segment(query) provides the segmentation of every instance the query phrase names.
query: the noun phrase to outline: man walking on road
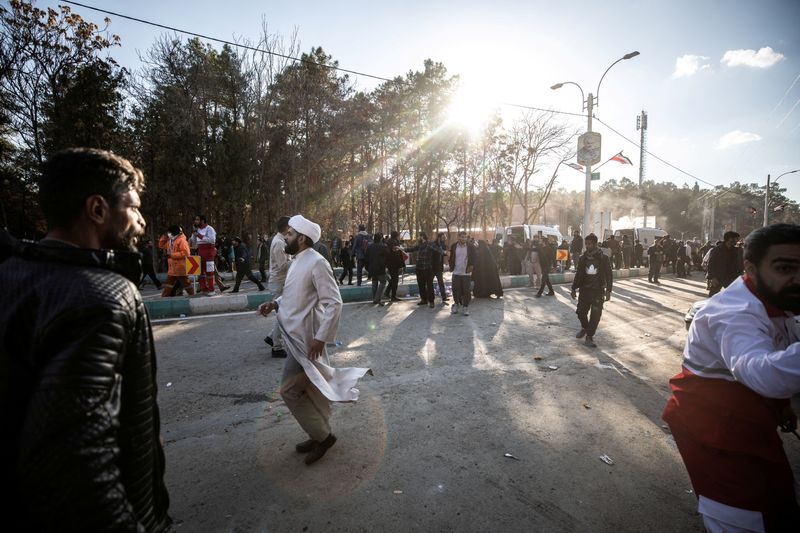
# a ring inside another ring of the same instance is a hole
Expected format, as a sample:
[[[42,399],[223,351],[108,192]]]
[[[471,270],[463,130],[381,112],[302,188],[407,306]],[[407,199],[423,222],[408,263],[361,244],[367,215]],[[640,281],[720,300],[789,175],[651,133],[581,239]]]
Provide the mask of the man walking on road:
[[[261,277],[260,281],[264,284],[267,280],[266,268],[269,260],[269,243],[266,235],[258,235],[257,260],[260,277]]]
[[[458,241],[451,246],[449,257],[449,268],[452,273],[452,282],[453,298],[454,302],[451,311],[452,314],[457,314],[460,310],[464,316],[469,316],[469,310],[468,309],[471,298],[471,278],[477,254],[475,246],[467,242],[467,235],[465,231],[460,231],[458,235]]]
[[[708,262],[707,281],[709,296],[710,298],[728,286],[742,274],[743,268],[742,260],[736,245],[740,235],[732,231],[727,231],[723,237],[723,242],[711,249]]]
[[[383,235],[377,232],[373,237],[373,241],[369,246],[366,253],[366,261],[372,280],[372,303],[376,305],[380,305],[382,296],[387,283],[387,277],[386,272],[389,250],[386,243],[383,242]]]
[[[597,347],[593,339],[601,318],[604,302],[610,300],[613,282],[612,270],[609,258],[597,246],[598,238],[593,234],[588,234],[585,239],[585,251],[578,261],[571,291],[571,298],[576,299],[576,291],[580,292],[576,312],[582,327],[575,337],[580,338],[586,336],[585,345],[591,347]]]
[[[296,452],[307,454],[304,461],[308,466],[323,457],[336,441],[330,426],[331,402],[355,402],[358,398],[357,381],[370,370],[365,368],[333,368],[329,364],[325,343],[335,341],[342,305],[339,289],[330,264],[313,249],[313,244],[321,236],[320,226],[296,214],[288,222],[286,251],[294,257],[286,279],[283,295],[273,301],[261,305],[259,311],[264,317],[273,311],[277,312],[277,323],[283,334],[289,356],[284,365],[280,395],[303,430],[309,435],[309,439],[296,445]]]
[[[543,242],[539,239],[535,238],[533,242],[533,248],[537,253],[538,259],[540,266],[540,285],[538,291],[535,296],[538,298],[542,296],[545,286],[548,288],[547,296],[554,296],[555,294],[551,283],[549,277],[550,270],[554,260],[554,253],[553,249],[547,242]]]
[[[429,241],[426,233],[421,232],[419,241],[417,246],[405,249],[406,252],[417,252],[416,271],[416,276],[421,300],[417,305],[421,306],[426,304],[431,308],[435,307],[434,299],[433,276],[432,264],[435,246],[433,242]]]
[[[248,246],[238,237],[233,237],[233,243],[236,263],[237,267],[235,283],[232,293],[238,293],[242,279],[246,277],[258,286],[258,291],[263,291],[265,288],[259,280],[252,274],[250,262],[250,251]]]
[[[286,251],[286,243],[284,235],[289,229],[289,217],[284,216],[279,218],[277,225],[277,233],[273,236],[270,248],[270,265],[268,287],[272,297],[273,301],[281,296],[289,267],[289,257]],[[284,347],[280,329],[276,323],[273,328],[272,332],[263,340],[272,347],[272,357],[286,357],[286,352]]]
[[[713,533],[736,531],[796,531],[800,520],[793,476],[777,427],[788,433],[797,429],[797,418],[790,405],[791,398],[800,392],[800,331],[793,315],[800,314],[800,225],[779,224],[754,230],[747,238],[744,255],[746,275],[737,278],[724,292],[715,296],[696,314],[688,332],[681,372],[670,380],[672,393],[662,417],[668,423],[691,480],[706,531]]]
[[[355,260],[356,268],[356,274],[357,286],[361,286],[364,267],[366,262],[366,251],[371,241],[371,237],[367,234],[365,225],[361,224],[359,226],[359,230],[353,242],[352,250],[350,251],[351,255]]]
[[[648,260],[649,264],[648,277],[648,282],[660,285],[659,279],[664,255],[664,251],[661,243],[657,238],[652,245],[648,249]]]
[[[136,240],[144,236],[145,220],[138,210],[145,177],[128,161],[103,150],[77,148],[53,154],[44,166],[39,184],[39,199],[49,230],[40,243],[17,243],[7,232],[0,232],[0,355],[0,416],[4,422],[0,450],[5,494],[0,504],[5,531],[111,531],[162,532],[170,529],[169,498],[164,481],[165,460],[160,431],[159,410],[156,400],[156,359],[150,322],[136,285],[141,278],[140,257],[135,251]]]

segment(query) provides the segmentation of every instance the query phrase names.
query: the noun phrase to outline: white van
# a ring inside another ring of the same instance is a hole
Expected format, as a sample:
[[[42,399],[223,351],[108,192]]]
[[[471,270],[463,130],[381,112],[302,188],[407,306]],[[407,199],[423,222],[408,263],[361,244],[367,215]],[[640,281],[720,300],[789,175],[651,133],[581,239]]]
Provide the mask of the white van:
[[[498,234],[497,231],[495,237],[501,237],[502,240],[501,245],[505,243],[506,236],[513,235],[516,242],[521,244],[532,240],[538,236],[546,237],[557,245],[561,244],[563,237],[559,230],[550,226],[538,225],[526,225],[514,225],[505,228],[504,234]]]
[[[657,228],[651,228],[646,228],[619,229],[614,231],[615,238],[621,240],[623,235],[627,235],[633,244],[637,240],[639,240],[645,250],[654,243],[655,239],[668,235],[668,234],[665,230]]]

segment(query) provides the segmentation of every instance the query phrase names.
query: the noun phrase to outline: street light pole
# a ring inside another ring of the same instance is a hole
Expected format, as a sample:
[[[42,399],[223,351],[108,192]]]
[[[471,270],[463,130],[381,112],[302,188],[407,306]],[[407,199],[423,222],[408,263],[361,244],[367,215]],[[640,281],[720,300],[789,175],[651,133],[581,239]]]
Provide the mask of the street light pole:
[[[641,54],[637,50],[626,54],[611,64],[605,71],[601,77],[597,86],[596,95],[589,93],[583,103],[587,112],[587,133],[592,132],[592,127],[593,109],[595,105],[599,105],[599,95],[600,87],[605,76],[612,67],[621,61],[630,59]],[[584,236],[589,233],[589,229],[591,222],[590,218],[591,202],[591,165],[586,165],[585,176],[585,191],[584,214],[583,232]],[[554,90],[558,89],[567,84],[575,85],[580,89],[582,98],[583,99],[584,92],[581,86],[574,82],[569,81],[555,84],[550,88]]]
[[[768,174],[767,178],[765,194],[765,199],[763,219],[763,227],[766,227],[768,224],[768,214],[769,204],[770,182],[770,174]]]
[[[587,164],[585,170],[585,188],[584,211],[584,216],[583,233],[584,237],[589,234],[589,231],[591,220],[590,206],[591,202],[591,165]],[[589,93],[588,98],[586,101],[587,119],[587,132],[592,132],[593,99],[592,93]]]
[[[770,176],[768,173],[765,194],[764,216],[763,219],[763,226],[765,227],[770,224],[768,218],[769,216],[769,207],[770,185]],[[800,169],[796,169],[791,171],[786,172],[778,176],[772,183],[776,183],[782,176],[793,173],[800,172]]]

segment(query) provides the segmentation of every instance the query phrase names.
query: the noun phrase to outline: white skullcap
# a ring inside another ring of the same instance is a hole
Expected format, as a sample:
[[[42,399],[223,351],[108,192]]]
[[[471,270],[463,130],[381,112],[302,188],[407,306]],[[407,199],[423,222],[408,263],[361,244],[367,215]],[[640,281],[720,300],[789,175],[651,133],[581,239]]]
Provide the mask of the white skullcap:
[[[289,222],[289,226],[299,233],[307,236],[315,243],[321,238],[321,229],[319,225],[307,219],[301,215],[295,215],[290,218]]]

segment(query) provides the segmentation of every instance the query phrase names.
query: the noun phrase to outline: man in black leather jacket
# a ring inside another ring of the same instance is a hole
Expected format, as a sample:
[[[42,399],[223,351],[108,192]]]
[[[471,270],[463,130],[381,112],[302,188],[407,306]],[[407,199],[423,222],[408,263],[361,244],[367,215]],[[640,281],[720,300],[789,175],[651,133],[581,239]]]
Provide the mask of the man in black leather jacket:
[[[159,411],[156,401],[156,360],[149,320],[136,285],[141,275],[141,255],[131,252],[146,226],[139,210],[139,193],[143,187],[143,174],[123,158],[101,150],[74,149],[54,154],[45,166],[40,185],[40,203],[50,230],[39,244],[15,241],[7,233],[0,235],[0,352],[0,413],[3,430],[0,437],[0,468],[7,493],[0,501],[0,516],[7,531],[117,531],[160,532],[169,529],[168,496],[164,482],[164,455],[160,439]]]

